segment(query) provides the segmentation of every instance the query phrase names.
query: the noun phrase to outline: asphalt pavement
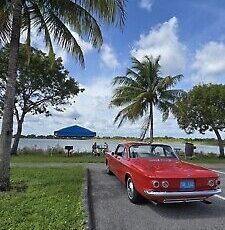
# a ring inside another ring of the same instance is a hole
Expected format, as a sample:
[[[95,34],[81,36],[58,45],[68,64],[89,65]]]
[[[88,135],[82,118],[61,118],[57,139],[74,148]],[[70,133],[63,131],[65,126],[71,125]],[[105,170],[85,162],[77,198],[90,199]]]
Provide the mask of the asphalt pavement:
[[[133,204],[128,200],[125,186],[121,184],[115,176],[110,176],[105,173],[104,164],[100,165],[90,165],[88,166],[90,173],[90,195],[92,204],[93,218],[93,230],[172,230],[225,230],[225,165],[211,166],[210,167],[221,172],[221,187],[223,191],[219,196],[211,198],[212,204],[206,204],[201,202],[191,203],[169,204],[161,204],[156,206],[147,200],[137,205]]]

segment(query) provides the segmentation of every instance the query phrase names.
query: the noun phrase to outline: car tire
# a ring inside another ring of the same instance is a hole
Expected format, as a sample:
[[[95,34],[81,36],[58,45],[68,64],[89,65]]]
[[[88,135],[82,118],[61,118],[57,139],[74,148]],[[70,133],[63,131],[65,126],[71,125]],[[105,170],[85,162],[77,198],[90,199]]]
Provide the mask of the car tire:
[[[109,175],[113,175],[113,174],[109,167],[108,163],[106,163],[106,173]]]
[[[135,204],[139,203],[141,198],[140,194],[139,194],[135,188],[134,184],[131,178],[132,177],[128,177],[126,181],[127,194],[130,201]]]

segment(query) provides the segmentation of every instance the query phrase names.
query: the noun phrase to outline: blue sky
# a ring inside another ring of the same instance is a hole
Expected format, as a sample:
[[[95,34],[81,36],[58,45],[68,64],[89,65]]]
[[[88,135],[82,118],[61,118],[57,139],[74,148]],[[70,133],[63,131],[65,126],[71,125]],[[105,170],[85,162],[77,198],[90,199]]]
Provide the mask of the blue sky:
[[[141,119],[134,124],[127,122],[119,129],[113,124],[113,120],[118,111],[118,108],[109,109],[108,107],[112,94],[112,87],[111,82],[113,77],[124,74],[127,67],[130,67],[130,57],[134,56],[140,59],[145,55],[161,56],[162,75],[184,74],[184,78],[177,87],[187,90],[191,88],[194,84],[211,82],[218,83],[225,83],[225,1],[219,0],[145,0],[137,1],[133,0],[128,0],[126,9],[127,17],[123,30],[110,26],[101,25],[104,39],[104,44],[99,52],[91,46],[89,42],[78,37],[78,41],[84,51],[85,59],[85,69],[82,69],[76,61],[70,55],[56,47],[56,54],[63,57],[65,66],[85,90],[84,92],[77,97],[74,105],[67,108],[66,112],[60,113],[53,111],[53,116],[49,118],[42,116],[28,116],[25,121],[24,128],[24,134],[53,134],[53,131],[69,125],[77,124],[91,129],[101,136],[115,136],[119,135],[130,136],[140,136]],[[155,118],[154,123],[156,136],[163,136],[186,137],[185,132],[179,129],[174,118],[170,116],[167,122],[163,123],[159,111],[155,110]],[[204,136],[200,134],[196,133],[188,137],[215,137],[213,133],[208,133]],[[41,39],[37,38],[34,43],[37,47],[44,49]]]

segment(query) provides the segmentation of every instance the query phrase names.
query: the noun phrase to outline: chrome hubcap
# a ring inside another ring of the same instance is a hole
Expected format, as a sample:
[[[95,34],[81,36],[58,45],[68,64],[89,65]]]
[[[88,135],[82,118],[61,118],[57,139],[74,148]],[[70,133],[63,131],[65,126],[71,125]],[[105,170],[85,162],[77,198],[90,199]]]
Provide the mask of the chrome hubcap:
[[[127,181],[127,188],[128,196],[131,200],[133,198],[134,188],[134,186],[132,180],[129,178]]]

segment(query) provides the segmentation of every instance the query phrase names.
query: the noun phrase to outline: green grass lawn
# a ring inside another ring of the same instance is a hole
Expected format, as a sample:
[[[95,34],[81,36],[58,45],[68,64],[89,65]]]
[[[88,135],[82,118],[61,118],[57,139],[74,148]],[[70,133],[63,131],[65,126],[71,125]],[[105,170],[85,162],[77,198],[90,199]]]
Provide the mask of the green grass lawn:
[[[208,164],[206,163],[211,164],[218,164],[222,163],[220,164],[225,164],[225,159],[212,158],[208,159],[206,158],[202,158],[200,159],[187,159],[186,161],[190,162],[191,163],[203,163]]]
[[[34,163],[49,163],[53,162],[60,163],[103,163],[105,162],[105,158],[103,156],[97,157],[90,154],[84,153],[85,154],[80,153],[69,157],[65,157],[64,155],[60,154],[55,154],[51,156],[49,155],[45,155],[36,153],[34,154],[22,154],[17,156],[13,156],[12,158],[12,162],[17,163],[23,163],[27,162]],[[217,157],[217,156],[211,154],[207,155],[197,154],[192,158],[190,159],[185,159],[186,161],[196,163],[225,163],[225,158],[223,159]]]
[[[82,187],[84,175],[84,171],[82,167],[76,167],[72,169],[59,168],[30,169],[26,168],[12,168],[12,178],[15,188],[9,192],[0,193],[0,229],[9,230],[9,229],[24,230],[30,229],[41,230],[51,229],[54,230],[63,230],[74,229],[79,230],[84,229],[84,211],[82,197]],[[23,191],[18,192],[16,188]]]
[[[17,156],[13,156],[12,158],[12,162],[20,163],[21,162],[30,162],[35,163],[35,162],[39,163],[44,162],[53,162],[72,163],[101,163],[105,162],[105,160],[103,156],[99,156],[99,157],[91,155],[92,154],[82,154],[82,153],[68,157],[63,156],[65,155],[60,154],[56,154],[51,156],[50,155],[46,155],[35,153],[37,154],[22,154]]]
[[[202,157],[199,153],[198,155],[191,157],[193,158],[182,159],[191,163],[205,163],[214,164],[221,163],[225,163],[225,158],[220,158],[216,156],[212,156],[202,155]]]

